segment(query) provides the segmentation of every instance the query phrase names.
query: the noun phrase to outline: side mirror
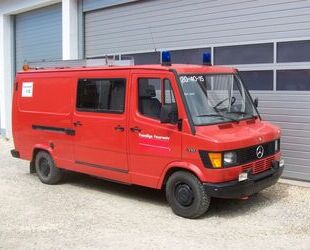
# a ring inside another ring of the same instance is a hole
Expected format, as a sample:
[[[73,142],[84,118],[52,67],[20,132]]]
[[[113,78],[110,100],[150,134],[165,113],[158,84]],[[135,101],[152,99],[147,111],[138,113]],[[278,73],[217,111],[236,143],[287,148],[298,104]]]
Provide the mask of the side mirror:
[[[160,122],[162,123],[166,123],[177,124],[178,120],[178,115],[177,108],[176,104],[165,104],[167,105],[162,105],[161,109],[160,118]]]
[[[254,100],[254,105],[257,109],[258,105],[258,100],[257,96]]]

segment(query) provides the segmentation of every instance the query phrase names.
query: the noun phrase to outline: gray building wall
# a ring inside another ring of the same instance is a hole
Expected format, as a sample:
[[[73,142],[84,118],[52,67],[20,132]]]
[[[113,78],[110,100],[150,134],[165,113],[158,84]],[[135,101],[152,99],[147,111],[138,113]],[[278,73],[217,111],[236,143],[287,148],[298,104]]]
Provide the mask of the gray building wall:
[[[44,59],[45,60],[62,59],[62,7],[60,3],[22,13],[15,16],[15,42],[16,70],[20,70],[25,61],[30,62],[36,61]]]

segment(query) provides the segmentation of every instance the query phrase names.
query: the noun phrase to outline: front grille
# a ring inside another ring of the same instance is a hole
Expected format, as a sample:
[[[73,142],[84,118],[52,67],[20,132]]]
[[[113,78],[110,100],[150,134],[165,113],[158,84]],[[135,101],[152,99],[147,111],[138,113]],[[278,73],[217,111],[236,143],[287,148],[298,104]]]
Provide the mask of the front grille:
[[[238,165],[246,164],[246,163],[254,161],[259,159],[256,152],[257,149],[260,145],[256,145],[256,146],[249,147],[247,148],[243,148],[236,151],[237,153]],[[262,144],[261,145],[264,149],[264,153],[262,157],[260,158],[264,158],[271,155],[275,154],[275,141],[272,141]]]
[[[273,156],[267,157],[263,159],[253,162],[243,165],[242,168],[243,171],[250,169],[252,170],[252,174],[257,174],[265,171],[270,169],[272,167],[272,163],[275,159],[275,158],[274,154]]]

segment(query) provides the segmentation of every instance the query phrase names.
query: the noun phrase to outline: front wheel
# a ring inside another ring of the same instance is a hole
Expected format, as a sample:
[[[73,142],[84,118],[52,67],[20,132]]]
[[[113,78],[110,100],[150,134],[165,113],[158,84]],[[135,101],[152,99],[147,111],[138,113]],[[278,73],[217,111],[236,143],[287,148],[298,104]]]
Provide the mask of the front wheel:
[[[196,218],[202,215],[208,210],[210,202],[210,197],[204,189],[202,184],[198,178],[194,175],[188,172],[183,171],[179,171],[172,174],[169,178],[166,184],[166,197],[168,202],[174,213],[180,216],[187,218]]]

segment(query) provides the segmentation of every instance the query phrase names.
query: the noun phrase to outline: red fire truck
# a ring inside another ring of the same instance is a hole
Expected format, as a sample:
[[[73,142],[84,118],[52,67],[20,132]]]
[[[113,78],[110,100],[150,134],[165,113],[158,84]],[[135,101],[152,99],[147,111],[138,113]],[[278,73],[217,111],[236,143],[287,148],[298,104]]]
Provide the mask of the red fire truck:
[[[29,160],[31,172],[36,172],[42,182],[48,184],[60,183],[64,170],[75,171],[118,182],[165,190],[167,200],[173,211],[178,215],[189,218],[197,218],[208,210],[211,197],[226,198],[244,198],[256,193],[276,183],[282,173],[284,166],[280,153],[280,128],[262,120],[257,109],[258,99],[253,101],[235,68],[217,67],[208,64],[208,55],[204,55],[204,65],[189,65],[171,64],[169,53],[164,52],[161,65],[69,67],[56,68],[33,68],[17,73],[14,89],[13,106],[13,132],[15,149],[11,151],[13,157]]]

